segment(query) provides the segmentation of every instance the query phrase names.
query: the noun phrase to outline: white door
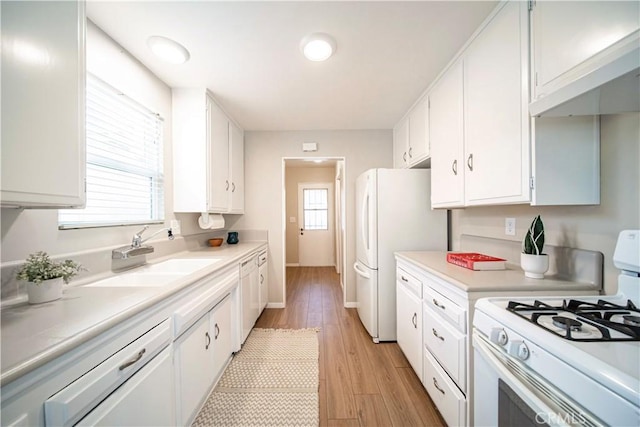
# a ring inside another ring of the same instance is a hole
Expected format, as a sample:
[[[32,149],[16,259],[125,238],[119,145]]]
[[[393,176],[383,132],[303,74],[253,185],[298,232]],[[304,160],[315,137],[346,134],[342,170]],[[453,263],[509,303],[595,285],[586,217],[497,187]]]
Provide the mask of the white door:
[[[298,187],[298,216],[300,220],[298,234],[299,266],[335,266],[334,247],[334,236],[333,183],[301,183]]]

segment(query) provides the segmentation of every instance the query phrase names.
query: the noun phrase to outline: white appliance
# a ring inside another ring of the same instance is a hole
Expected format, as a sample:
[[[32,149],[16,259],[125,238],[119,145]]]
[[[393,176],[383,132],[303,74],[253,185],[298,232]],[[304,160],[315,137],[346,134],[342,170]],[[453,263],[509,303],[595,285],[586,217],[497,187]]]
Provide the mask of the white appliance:
[[[353,267],[356,273],[357,299],[357,310],[362,323],[375,342],[396,340],[396,306],[395,251],[428,250],[447,250],[447,220],[446,211],[431,209],[430,197],[431,171],[427,169],[371,169],[360,175],[356,182],[356,261]]]
[[[622,270],[618,282],[618,294],[609,296],[587,296],[563,299],[558,297],[538,298],[487,298],[478,300],[473,321],[474,371],[474,421],[479,426],[603,425],[620,426],[640,426],[640,299],[640,230],[625,230],[620,233],[613,258],[615,266]]]

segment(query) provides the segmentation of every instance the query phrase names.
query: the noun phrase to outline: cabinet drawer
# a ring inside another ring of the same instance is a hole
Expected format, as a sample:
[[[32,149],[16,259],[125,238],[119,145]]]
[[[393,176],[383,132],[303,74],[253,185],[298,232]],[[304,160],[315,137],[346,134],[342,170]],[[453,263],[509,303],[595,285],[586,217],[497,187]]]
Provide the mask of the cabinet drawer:
[[[465,397],[458,389],[429,352],[424,350],[424,369],[423,384],[428,393],[449,426],[460,426],[467,425],[466,418],[466,402]]]
[[[466,333],[466,310],[433,288],[429,286],[425,286],[425,297],[424,299],[428,306],[441,316],[446,319],[462,333]]]
[[[422,298],[422,282],[414,276],[408,273],[401,268],[397,268],[397,282],[403,284],[408,290],[419,298]]]
[[[423,304],[424,336],[425,348],[431,352],[462,391],[466,393],[466,358],[465,347],[466,335],[462,334],[446,321],[437,314],[426,303]]]
[[[170,320],[165,320],[113,355],[84,375],[48,399],[45,403],[45,425],[70,425],[76,422],[100,402],[141,368],[171,342]]]

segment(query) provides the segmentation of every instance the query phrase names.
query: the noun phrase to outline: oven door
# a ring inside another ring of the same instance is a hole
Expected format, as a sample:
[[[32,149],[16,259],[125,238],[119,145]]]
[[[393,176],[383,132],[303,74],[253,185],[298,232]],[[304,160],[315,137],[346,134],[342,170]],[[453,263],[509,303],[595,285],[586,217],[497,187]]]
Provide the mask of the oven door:
[[[474,423],[478,426],[536,426],[599,426],[603,425],[555,387],[529,369],[517,359],[511,356],[502,348],[494,344],[481,333],[474,329],[473,334],[474,360]]]

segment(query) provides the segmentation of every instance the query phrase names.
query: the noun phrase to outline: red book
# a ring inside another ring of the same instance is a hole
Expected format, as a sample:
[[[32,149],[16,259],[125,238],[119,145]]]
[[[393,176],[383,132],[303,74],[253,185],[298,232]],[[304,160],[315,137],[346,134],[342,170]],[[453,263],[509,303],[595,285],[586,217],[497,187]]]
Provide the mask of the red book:
[[[447,262],[466,268],[473,270],[503,270],[506,268],[505,263],[505,259],[498,258],[478,253],[447,253]]]

